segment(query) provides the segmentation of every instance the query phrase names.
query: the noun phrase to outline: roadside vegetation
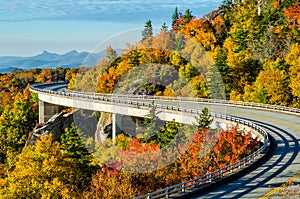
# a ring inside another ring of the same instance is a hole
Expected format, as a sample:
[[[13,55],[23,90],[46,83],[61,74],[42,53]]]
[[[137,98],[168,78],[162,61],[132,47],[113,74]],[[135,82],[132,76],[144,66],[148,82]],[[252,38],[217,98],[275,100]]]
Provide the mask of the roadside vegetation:
[[[142,40],[135,46],[130,46],[119,55],[109,46],[106,50],[106,57],[97,66],[89,68],[81,67],[74,69],[38,69],[0,74],[0,198],[130,198],[172,185],[207,173],[238,161],[259,148],[261,144],[258,140],[252,139],[250,133],[239,130],[237,126],[223,130],[214,130],[207,128],[211,122],[206,108],[198,120],[198,124],[184,131],[185,126],[174,122],[167,122],[157,129],[150,125],[144,134],[130,137],[124,134],[119,135],[114,143],[111,139],[96,144],[92,137],[87,137],[74,125],[66,130],[59,142],[53,142],[51,134],[44,136],[32,146],[25,146],[29,134],[38,123],[38,100],[36,94],[29,92],[29,85],[38,82],[50,82],[58,80],[69,80],[69,89],[105,93],[120,93],[143,94],[161,96],[176,96],[226,99],[257,102],[296,107],[300,108],[300,7],[296,0],[284,1],[272,0],[258,1],[232,1],[226,0],[219,10],[203,18],[196,18],[189,9],[182,14],[176,8],[172,16],[172,25],[169,29],[164,23],[159,34],[153,35],[151,20],[146,21]],[[155,119],[155,110],[148,120],[144,120],[144,125],[151,124]]]

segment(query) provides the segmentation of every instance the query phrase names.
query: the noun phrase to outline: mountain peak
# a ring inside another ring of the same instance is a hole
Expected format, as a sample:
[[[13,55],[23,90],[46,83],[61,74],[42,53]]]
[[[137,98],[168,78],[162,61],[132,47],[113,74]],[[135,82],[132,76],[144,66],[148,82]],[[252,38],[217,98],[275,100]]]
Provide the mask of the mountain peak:
[[[42,53],[32,57],[28,57],[30,58],[39,60],[43,60],[50,61],[57,60],[59,57],[59,55],[55,53],[52,53],[48,51],[44,50]]]
[[[45,50],[39,55],[56,55],[56,53],[52,53],[46,50]]]
[[[62,55],[64,56],[76,56],[80,53],[78,51],[74,50],[68,52],[64,54]]]
[[[44,54],[49,54],[51,53],[46,50],[45,50],[41,53]]]

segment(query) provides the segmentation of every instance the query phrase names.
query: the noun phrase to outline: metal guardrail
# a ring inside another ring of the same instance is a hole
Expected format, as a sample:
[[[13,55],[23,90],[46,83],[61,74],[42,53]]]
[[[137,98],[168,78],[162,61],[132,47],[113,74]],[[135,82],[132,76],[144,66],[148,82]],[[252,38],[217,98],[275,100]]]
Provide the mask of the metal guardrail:
[[[295,108],[283,106],[266,104],[250,102],[234,101],[230,100],[214,99],[201,98],[183,97],[174,97],[160,96],[138,95],[134,95],[112,94],[105,94],[89,92],[84,92],[69,90],[67,89],[63,92],[59,92],[51,91],[43,89],[39,89],[38,87],[43,85],[60,84],[64,84],[68,83],[63,81],[61,82],[55,82],[44,84],[36,84],[31,86],[30,88],[32,91],[45,92],[52,94],[62,94],[66,96],[75,97],[85,98],[93,100],[103,100],[103,98],[112,98],[109,100],[105,100],[107,101],[116,102],[111,99],[125,98],[130,99],[138,99],[157,100],[172,101],[195,102],[215,104],[221,104],[235,106],[239,106],[252,108],[263,109],[274,111],[289,113],[300,114],[300,108]]]
[[[141,196],[135,198],[135,199],[148,198],[146,199],[155,198],[160,198],[164,197],[168,198],[172,194],[183,193],[192,188],[202,188],[208,185],[217,179],[220,179],[234,173],[239,169],[244,168],[251,164],[259,157],[263,156],[269,148],[269,141],[267,132],[262,128],[254,123],[231,116],[215,113],[211,113],[211,116],[222,119],[239,123],[249,127],[261,134],[264,138],[264,142],[263,146],[253,153],[241,160],[226,167],[188,181],[184,182]],[[60,95],[75,98],[93,100],[116,103],[127,104],[138,106],[148,107],[152,106],[152,103],[136,101],[130,99],[141,99],[164,100],[175,100],[210,103],[224,104],[238,106],[244,106],[255,107],[271,110],[269,109],[285,112],[300,113],[300,109],[280,106],[246,102],[240,102],[225,100],[204,99],[184,98],[178,97],[172,98],[168,97],[148,96],[119,95],[115,94],[105,94],[87,93],[65,90],[62,92],[47,90],[39,88],[41,85],[34,85],[30,87],[31,91]],[[157,108],[195,114],[201,114],[201,110],[193,109],[189,109],[181,107],[162,104],[154,104]],[[56,82],[55,84],[60,84]]]

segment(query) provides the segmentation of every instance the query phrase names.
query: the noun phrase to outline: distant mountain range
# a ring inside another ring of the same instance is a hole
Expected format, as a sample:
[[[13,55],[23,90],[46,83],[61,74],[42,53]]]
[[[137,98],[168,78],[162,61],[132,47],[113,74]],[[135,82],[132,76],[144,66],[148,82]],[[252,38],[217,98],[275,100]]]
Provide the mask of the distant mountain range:
[[[85,66],[94,66],[98,64],[101,59],[105,56],[105,52],[97,54],[90,53],[86,52],[77,52],[76,49],[65,54],[59,55],[61,54],[51,53],[47,51],[44,51],[40,54],[31,57],[27,57],[7,56],[0,57],[0,73],[6,72],[10,72],[14,70],[23,69],[21,70],[26,70],[34,68],[56,68],[60,67],[65,68],[73,68],[84,65]]]

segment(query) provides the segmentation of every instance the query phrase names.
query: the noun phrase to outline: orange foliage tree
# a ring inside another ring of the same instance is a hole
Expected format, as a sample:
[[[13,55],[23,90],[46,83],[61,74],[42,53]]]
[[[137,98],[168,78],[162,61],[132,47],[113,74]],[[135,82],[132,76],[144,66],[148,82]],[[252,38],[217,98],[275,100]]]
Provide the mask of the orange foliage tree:
[[[296,1],[291,7],[287,8],[284,9],[284,14],[286,18],[286,20],[289,24],[291,29],[292,28],[299,28],[300,26],[300,7],[298,1]]]
[[[217,41],[217,40],[214,34],[211,24],[207,22],[203,22],[203,20],[201,19],[192,19],[190,22],[185,25],[184,29],[179,30],[186,36],[195,38],[197,42],[199,42],[206,50],[210,50],[213,49],[214,45]]]
[[[198,176],[202,175],[220,168],[223,168],[230,164],[234,163],[250,154],[255,149],[260,146],[259,141],[251,138],[251,133],[238,130],[237,127],[231,127],[225,130],[217,131],[218,130],[212,131],[205,129],[200,131],[194,136],[192,142],[188,145],[188,150],[183,152],[183,153],[179,158],[179,164],[181,168],[181,174],[183,178],[188,179],[194,178]]]

